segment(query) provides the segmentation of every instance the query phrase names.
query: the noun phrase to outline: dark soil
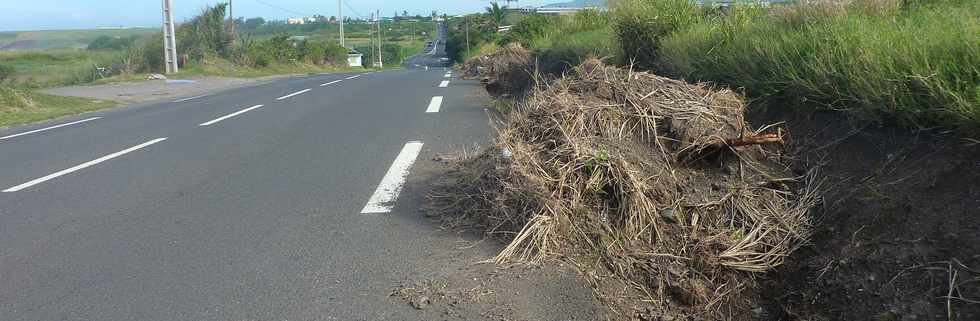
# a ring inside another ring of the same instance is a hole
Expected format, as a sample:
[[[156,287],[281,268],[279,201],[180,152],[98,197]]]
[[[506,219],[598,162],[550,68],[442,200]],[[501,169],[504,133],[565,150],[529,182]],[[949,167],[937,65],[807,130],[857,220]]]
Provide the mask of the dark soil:
[[[828,113],[791,116],[757,113],[751,123],[762,124],[790,118],[785,127],[791,130],[787,158],[797,169],[816,168],[824,179],[825,203],[815,213],[819,221],[810,245],[796,252],[783,266],[763,280],[766,288],[758,294],[769,303],[762,319],[779,320],[980,320],[980,305],[960,299],[980,300],[980,154],[980,143],[949,132],[884,128],[850,123],[838,113]]]

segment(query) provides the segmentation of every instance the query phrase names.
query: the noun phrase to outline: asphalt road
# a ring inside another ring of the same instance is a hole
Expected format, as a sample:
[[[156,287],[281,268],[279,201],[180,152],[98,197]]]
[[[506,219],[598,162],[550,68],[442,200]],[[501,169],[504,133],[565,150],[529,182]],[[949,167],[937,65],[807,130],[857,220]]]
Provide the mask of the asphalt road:
[[[412,309],[393,309],[386,296],[394,285],[445,270],[447,242],[430,224],[419,221],[420,196],[399,195],[401,182],[431,156],[488,143],[488,117],[482,106],[467,97],[477,84],[456,79],[440,66],[385,72],[313,75],[214,93],[194,99],[131,106],[0,131],[0,249],[0,320],[407,320],[420,318]],[[438,62],[443,47],[433,55],[418,56],[413,63]]]
[[[445,25],[440,24],[436,29],[437,33],[435,42],[433,40],[433,46],[425,48],[426,52],[409,58],[402,62],[402,68],[423,69],[445,67],[449,67],[451,64],[447,56],[445,39]]]

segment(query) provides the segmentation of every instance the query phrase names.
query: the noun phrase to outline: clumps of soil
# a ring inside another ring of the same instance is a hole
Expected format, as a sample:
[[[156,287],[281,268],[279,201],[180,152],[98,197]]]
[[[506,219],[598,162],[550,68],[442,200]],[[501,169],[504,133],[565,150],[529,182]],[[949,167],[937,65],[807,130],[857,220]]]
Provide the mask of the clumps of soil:
[[[509,243],[493,260],[497,262],[528,262],[560,257],[577,265],[596,290],[596,296],[622,317],[653,320],[747,319],[758,306],[752,294],[757,287],[755,276],[774,268],[809,238],[812,222],[808,211],[817,201],[814,181],[785,170],[769,159],[776,152],[768,147],[782,143],[779,133],[754,132],[744,120],[744,101],[733,92],[607,66],[593,58],[555,82],[536,88],[512,111],[495,147],[461,163],[430,196],[432,211],[440,215],[447,226],[479,228],[508,239]]]
[[[462,68],[464,78],[479,78],[491,96],[498,98],[520,98],[529,91],[533,84],[533,63],[530,52],[516,42],[509,44],[486,56],[478,56],[465,61]]]

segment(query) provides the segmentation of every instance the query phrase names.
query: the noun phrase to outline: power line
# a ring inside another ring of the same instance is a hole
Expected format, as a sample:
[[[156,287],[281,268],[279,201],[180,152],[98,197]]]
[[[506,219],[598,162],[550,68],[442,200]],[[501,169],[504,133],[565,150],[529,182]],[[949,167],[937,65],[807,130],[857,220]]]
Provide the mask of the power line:
[[[345,0],[342,1],[347,8],[356,15],[362,19],[367,19],[367,17],[361,14],[357,11]]]
[[[256,2],[269,7],[273,8],[293,14],[303,16],[313,16],[316,14],[310,14],[297,11],[289,9],[275,5],[265,2],[261,0],[255,0]]]

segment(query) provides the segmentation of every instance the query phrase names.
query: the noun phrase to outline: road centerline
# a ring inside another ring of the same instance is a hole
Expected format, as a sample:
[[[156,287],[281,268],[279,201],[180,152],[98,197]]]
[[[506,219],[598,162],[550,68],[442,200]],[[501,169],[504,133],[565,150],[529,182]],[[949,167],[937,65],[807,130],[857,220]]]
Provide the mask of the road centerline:
[[[107,155],[91,161],[86,162],[64,170],[18,185],[2,191],[2,192],[7,193],[16,192],[30,187],[74,172],[109,160],[132,152],[160,142],[168,139],[165,137],[163,138],[159,138],[134,146],[118,152]]]
[[[342,80],[337,80],[329,82],[320,85],[318,86],[322,87],[338,83],[344,81]]]
[[[38,129],[16,134],[8,135],[9,136],[0,137],[0,140],[4,140],[21,136],[45,131],[82,123],[95,120],[101,119],[103,117],[92,117],[89,118],[73,122],[52,126],[44,128]]]
[[[447,88],[451,81],[445,80],[441,82],[438,87],[443,88]]]
[[[360,77],[360,75],[355,75],[353,76],[347,77],[344,79],[354,79]]]
[[[312,89],[304,89],[290,94],[288,95],[277,98],[276,100],[282,100],[298,95],[305,93],[311,90]]]
[[[201,124],[198,126],[207,126],[212,125],[219,122],[239,115],[255,109],[263,107],[265,105],[257,105],[232,113],[215,119]]]
[[[367,203],[361,212],[363,214],[386,213],[391,211],[408,175],[411,167],[413,165],[421,151],[423,143],[419,141],[411,141],[406,144],[398,155]]]
[[[426,111],[426,113],[438,113],[440,109],[444,97],[442,96],[434,96],[431,100],[429,105]]]

